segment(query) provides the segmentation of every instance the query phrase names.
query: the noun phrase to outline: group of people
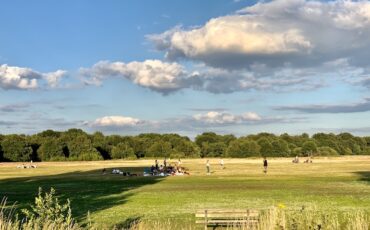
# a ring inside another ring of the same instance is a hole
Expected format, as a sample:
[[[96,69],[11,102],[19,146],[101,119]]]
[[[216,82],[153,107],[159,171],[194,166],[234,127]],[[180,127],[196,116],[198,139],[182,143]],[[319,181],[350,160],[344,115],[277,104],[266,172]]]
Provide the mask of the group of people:
[[[311,156],[310,156],[302,163],[313,163]],[[299,163],[299,159],[297,155],[292,161],[292,163]]]
[[[126,172],[119,169],[112,169],[111,175],[112,174],[116,174],[126,176],[137,176],[137,174],[134,174],[127,171]],[[105,168],[102,170],[102,174],[106,174],[106,170]]]
[[[163,162],[164,163],[160,165],[157,159],[155,161],[154,165],[151,166],[150,171],[150,175],[155,176],[159,176],[178,175],[189,175],[189,174],[183,166],[182,168],[182,163],[181,159],[177,159],[179,160],[173,165],[172,165],[166,157]]]
[[[29,168],[27,169],[32,168],[37,168],[37,165],[32,163],[34,162],[32,161],[31,159],[30,164],[26,165],[27,164],[17,165],[17,168],[22,168],[24,169]]]

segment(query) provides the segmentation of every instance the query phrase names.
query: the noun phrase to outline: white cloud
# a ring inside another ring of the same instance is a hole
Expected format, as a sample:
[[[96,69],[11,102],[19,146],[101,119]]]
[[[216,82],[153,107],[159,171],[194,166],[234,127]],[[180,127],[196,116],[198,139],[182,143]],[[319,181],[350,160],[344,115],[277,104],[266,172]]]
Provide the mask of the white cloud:
[[[135,126],[143,123],[144,122],[139,119],[130,117],[118,116],[107,116],[99,118],[92,122],[88,122],[91,126],[100,127],[116,127]]]
[[[235,14],[211,19],[205,24],[197,28],[186,29],[178,27],[160,34],[147,36],[155,44],[158,49],[166,52],[166,57],[172,60],[184,58],[203,62],[214,67],[250,69],[256,63],[263,64],[271,68],[276,67],[283,67],[288,64],[293,68],[319,65],[323,63],[347,57],[351,65],[362,66],[370,64],[366,61],[370,58],[369,51],[370,47],[370,1],[344,1],[340,0],[326,2],[298,0],[277,0],[269,2],[260,2],[252,6],[246,7]]]
[[[209,112],[201,114],[197,114],[193,116],[194,119],[199,122],[203,122],[207,124],[236,124],[246,122],[253,122],[262,120],[262,118],[257,114],[253,112],[248,112],[241,115],[236,115],[229,113],[225,112],[209,111]]]
[[[61,77],[67,73],[65,71],[59,70],[55,72],[45,73],[41,73],[29,68],[20,67],[14,66],[9,66],[5,64],[0,65],[0,88],[7,89],[15,89],[22,90],[35,89],[40,87],[40,82],[45,83],[42,81],[46,80],[50,87],[56,87]]]
[[[84,68],[80,70],[81,74],[85,77],[85,82],[89,84],[94,84],[99,85],[106,78],[116,76],[125,78],[136,84],[165,94],[174,91],[187,87],[196,83],[198,76],[196,72],[192,73],[188,73],[180,64],[176,63],[163,62],[159,60],[146,60],[142,62],[130,62],[130,63],[102,61],[96,64],[91,69]]]
[[[57,71],[49,73],[44,74],[44,77],[47,82],[49,86],[49,87],[54,88],[58,87],[61,79],[65,76],[67,72],[63,70],[57,70]]]

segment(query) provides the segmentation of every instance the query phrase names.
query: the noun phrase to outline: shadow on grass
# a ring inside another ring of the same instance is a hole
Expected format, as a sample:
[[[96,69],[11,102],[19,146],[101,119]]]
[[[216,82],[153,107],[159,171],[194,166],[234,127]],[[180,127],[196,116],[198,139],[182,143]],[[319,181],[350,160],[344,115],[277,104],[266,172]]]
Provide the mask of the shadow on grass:
[[[70,198],[73,215],[80,220],[85,218],[88,212],[94,212],[107,209],[119,205],[126,203],[128,198],[136,193],[132,190],[148,185],[151,185],[159,182],[164,178],[158,177],[148,177],[134,176],[130,177],[114,174],[110,174],[113,168],[106,168],[107,173],[103,175],[101,169],[81,172],[77,171],[61,174],[42,176],[16,178],[0,180],[0,199],[4,196],[8,198],[8,204],[17,203],[17,209],[25,208],[34,203],[34,199],[38,192],[39,186],[45,191],[50,191],[50,187],[56,188],[56,193],[62,203]],[[143,172],[144,168],[140,167],[135,168],[131,167],[118,167],[123,171],[128,171],[134,173]],[[120,225],[124,226],[128,226],[141,218],[139,217],[134,217],[123,221]]]
[[[368,182],[366,183],[370,184],[370,171],[359,171],[354,173],[358,174],[360,176],[360,180],[363,181]]]

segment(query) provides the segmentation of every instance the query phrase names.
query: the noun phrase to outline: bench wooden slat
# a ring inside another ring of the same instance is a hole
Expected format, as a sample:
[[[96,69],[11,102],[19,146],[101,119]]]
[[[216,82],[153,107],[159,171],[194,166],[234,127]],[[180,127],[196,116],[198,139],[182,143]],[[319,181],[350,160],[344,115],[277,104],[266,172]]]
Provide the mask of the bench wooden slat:
[[[207,221],[201,220],[203,221],[196,221],[197,224],[227,224],[227,223],[234,224],[254,224],[258,223],[258,220],[210,220],[206,222]]]
[[[206,216],[209,218],[222,218],[220,217],[227,218],[241,218],[239,219],[248,218],[254,218],[259,217],[259,214],[257,213],[251,213],[249,214],[245,212],[243,213],[206,213],[208,214],[202,213],[198,213],[194,216],[196,216],[196,218],[205,218]]]
[[[248,210],[249,209],[205,209],[205,210],[198,210],[195,212],[199,213],[203,213],[207,210],[207,212],[212,213],[220,212],[222,213],[226,213],[231,212],[236,213],[241,212],[239,213],[252,212],[257,212],[258,214],[259,210],[252,209]]]

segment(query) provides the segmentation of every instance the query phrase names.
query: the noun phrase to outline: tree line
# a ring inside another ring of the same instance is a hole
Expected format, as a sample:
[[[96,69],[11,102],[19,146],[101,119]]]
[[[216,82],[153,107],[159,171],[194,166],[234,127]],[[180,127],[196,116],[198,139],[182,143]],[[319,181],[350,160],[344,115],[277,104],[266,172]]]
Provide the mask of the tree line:
[[[0,135],[0,161],[79,161],[100,160],[119,159],[160,158],[164,157],[177,158],[222,157],[259,157],[263,156],[272,157],[281,157],[304,156],[310,155],[317,156],[360,155],[370,155],[370,137],[358,137],[348,133],[335,134],[317,133],[311,136],[307,134],[298,135],[262,133],[238,137],[231,135],[221,135],[211,132],[206,132],[196,136],[194,141],[187,137],[176,134],[165,134],[147,133],[134,136],[106,135],[100,132],[89,134],[80,129],[70,129],[66,131],[58,131],[48,130],[32,135],[15,134],[7,135]]]

